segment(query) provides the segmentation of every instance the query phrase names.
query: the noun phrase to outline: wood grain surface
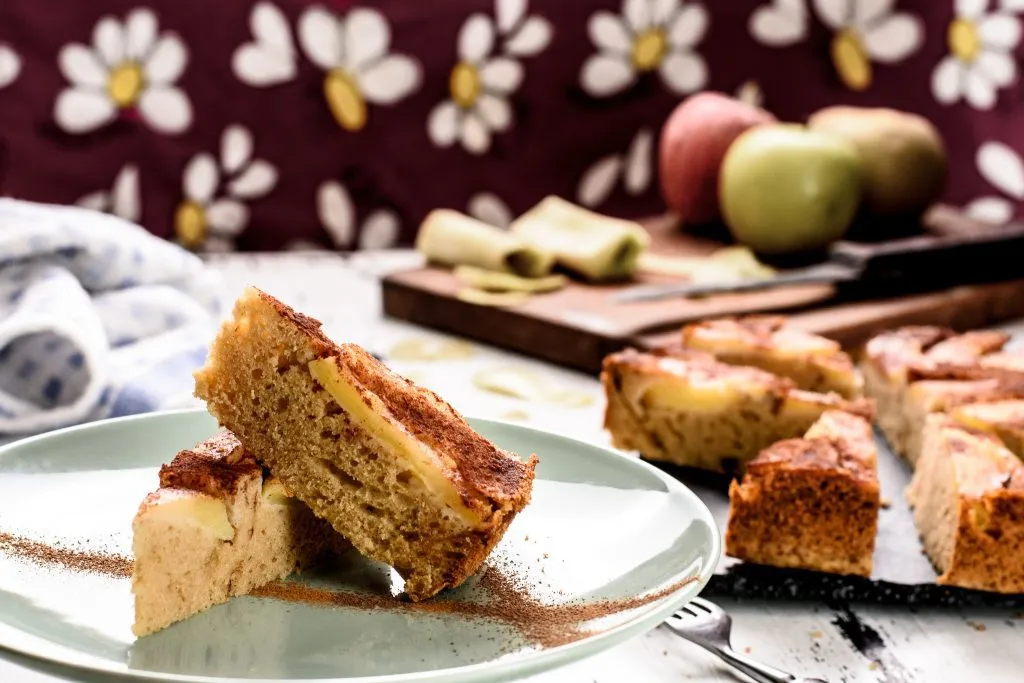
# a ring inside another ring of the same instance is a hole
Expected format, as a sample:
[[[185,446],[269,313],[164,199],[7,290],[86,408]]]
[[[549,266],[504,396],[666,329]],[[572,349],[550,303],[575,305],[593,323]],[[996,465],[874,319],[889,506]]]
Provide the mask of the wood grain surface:
[[[519,305],[503,308],[474,305],[455,298],[460,284],[447,268],[427,267],[389,274],[383,281],[383,308],[388,316],[494,345],[566,367],[594,374],[607,354],[628,346],[651,347],[672,339],[683,324],[703,318],[761,312],[786,312],[797,326],[836,338],[846,345],[856,345],[879,330],[907,324],[937,324],[962,329],[985,326],[1024,315],[1024,280],[1003,283],[962,286],[937,292],[863,301],[837,301],[833,286],[813,285],[694,299],[680,298],[649,302],[616,303],[609,297],[627,285],[673,281],[663,276],[642,275],[629,284],[593,285],[574,281],[562,290],[533,297]],[[682,233],[670,220],[660,219],[645,222],[652,236],[652,252],[665,255],[705,255],[722,246],[719,242]],[[937,235],[968,234],[979,225],[944,207],[938,207],[926,220],[931,233]]]

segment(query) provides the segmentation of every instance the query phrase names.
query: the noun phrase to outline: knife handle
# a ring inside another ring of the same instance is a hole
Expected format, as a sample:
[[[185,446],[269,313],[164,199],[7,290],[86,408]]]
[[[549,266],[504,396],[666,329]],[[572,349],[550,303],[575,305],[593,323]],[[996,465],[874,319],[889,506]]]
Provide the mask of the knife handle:
[[[1014,223],[1009,225],[987,228],[968,235],[931,235],[907,238],[874,244],[842,241],[835,244],[830,253],[831,259],[860,271],[860,279],[870,281],[920,278],[927,281],[972,282],[1003,280],[1024,277],[1024,223]]]

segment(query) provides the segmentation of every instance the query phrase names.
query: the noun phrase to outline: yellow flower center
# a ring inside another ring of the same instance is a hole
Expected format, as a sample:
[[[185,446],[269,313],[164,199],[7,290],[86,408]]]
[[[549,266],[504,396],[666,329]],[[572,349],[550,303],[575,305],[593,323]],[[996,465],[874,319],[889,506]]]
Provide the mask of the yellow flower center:
[[[970,20],[959,18],[951,22],[948,28],[947,41],[951,53],[960,60],[966,62],[974,62],[981,50],[981,42],[977,26]]]
[[[851,90],[860,91],[867,89],[871,84],[872,76],[871,64],[867,53],[859,36],[853,30],[847,29],[837,33],[831,42],[831,56],[839,76],[845,85]]]
[[[449,86],[452,99],[461,107],[470,108],[474,106],[481,91],[482,86],[479,71],[475,65],[465,62],[460,62],[451,70]]]
[[[174,229],[180,244],[189,249],[195,249],[201,246],[205,240],[207,229],[205,211],[198,202],[187,200],[178,205],[174,219]]]
[[[642,71],[651,71],[659,65],[667,52],[668,45],[666,33],[662,28],[651,28],[642,33],[635,38],[632,51],[632,60],[637,70]]]
[[[112,101],[120,108],[126,108],[135,104],[142,92],[144,85],[144,73],[140,65],[135,62],[129,61],[120,64],[110,72],[107,87],[108,94]]]
[[[340,126],[351,131],[356,131],[361,129],[365,126],[367,118],[367,109],[366,102],[354,78],[343,69],[335,69],[327,73],[323,86],[325,98],[333,116]]]

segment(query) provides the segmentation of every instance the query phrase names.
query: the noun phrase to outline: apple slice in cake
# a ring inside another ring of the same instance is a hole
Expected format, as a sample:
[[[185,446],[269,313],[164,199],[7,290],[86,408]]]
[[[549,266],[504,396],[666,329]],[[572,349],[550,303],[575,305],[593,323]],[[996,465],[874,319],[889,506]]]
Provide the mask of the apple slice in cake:
[[[179,454],[159,471],[160,488],[145,498],[133,522],[134,565],[131,588],[135,598],[134,634],[142,637],[234,597],[246,594],[274,580],[281,579],[312,564],[327,551],[342,552],[350,546],[327,523],[315,517],[308,507],[291,497],[279,481],[264,476],[263,469],[231,433],[225,431]]]
[[[206,365],[196,373],[196,395],[206,401],[210,412],[236,435],[301,500],[370,558],[389,564],[405,579],[405,592],[412,601],[428,598],[446,588],[458,586],[477,570],[530,497],[537,456],[523,462],[484,439],[450,406],[433,393],[393,373],[362,348],[352,344],[336,344],[321,333],[319,322],[300,314],[256,288],[248,288],[236,303],[233,317],[223,325],[211,347]]]

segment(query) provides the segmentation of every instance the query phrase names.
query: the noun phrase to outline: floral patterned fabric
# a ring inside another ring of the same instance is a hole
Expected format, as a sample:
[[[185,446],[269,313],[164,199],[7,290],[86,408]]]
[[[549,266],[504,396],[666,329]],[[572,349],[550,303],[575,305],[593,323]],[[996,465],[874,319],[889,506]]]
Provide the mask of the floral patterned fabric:
[[[460,209],[501,226],[552,192],[613,215],[637,216],[663,210],[656,183],[657,139],[661,124],[679,100],[706,88],[756,98],[782,119],[798,120],[830,104],[885,105],[918,112],[935,121],[946,137],[953,165],[947,199],[986,219],[1005,222],[1019,214],[1024,197],[1024,113],[1018,76],[1024,0],[450,0],[440,3],[262,0],[256,3],[142,0],[63,3],[59,11],[30,0],[0,2],[0,194],[41,201],[84,205],[137,221],[154,233],[196,250],[383,247],[410,242],[423,215],[438,206]]]

